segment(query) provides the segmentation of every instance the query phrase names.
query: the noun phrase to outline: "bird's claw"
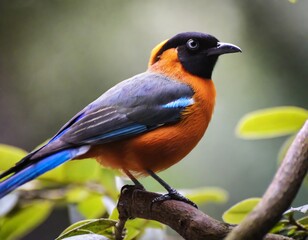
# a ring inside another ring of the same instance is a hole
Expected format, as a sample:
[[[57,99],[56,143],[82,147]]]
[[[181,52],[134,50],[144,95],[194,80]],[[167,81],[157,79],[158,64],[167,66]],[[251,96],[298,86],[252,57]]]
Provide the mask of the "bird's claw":
[[[157,202],[162,202],[168,200],[175,200],[179,201],[184,202],[198,209],[198,206],[193,202],[179,193],[179,192],[174,189],[170,190],[172,191],[167,192],[169,193],[157,197],[152,200],[152,204],[156,203]]]

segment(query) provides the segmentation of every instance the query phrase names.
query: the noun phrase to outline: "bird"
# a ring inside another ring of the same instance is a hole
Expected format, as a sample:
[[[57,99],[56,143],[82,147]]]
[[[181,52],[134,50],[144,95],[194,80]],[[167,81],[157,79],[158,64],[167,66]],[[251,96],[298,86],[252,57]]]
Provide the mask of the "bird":
[[[22,185],[48,171],[70,160],[80,160],[86,158],[95,158],[99,164],[109,168],[119,169],[131,179],[136,186],[143,186],[137,179],[142,176],[151,176],[163,186],[168,192],[155,200],[162,201],[173,199],[186,202],[196,206],[193,202],[183,196],[163,180],[156,173],[166,169],[183,159],[197,144],[203,136],[211,119],[215,103],[216,92],[212,77],[213,70],[220,55],[241,52],[238,46],[228,43],[221,42],[214,36],[206,33],[196,32],[182,32],[158,44],[151,52],[147,70],[117,84],[84,108],[68,121],[46,144],[31,152],[12,167],[0,174],[0,199]]]

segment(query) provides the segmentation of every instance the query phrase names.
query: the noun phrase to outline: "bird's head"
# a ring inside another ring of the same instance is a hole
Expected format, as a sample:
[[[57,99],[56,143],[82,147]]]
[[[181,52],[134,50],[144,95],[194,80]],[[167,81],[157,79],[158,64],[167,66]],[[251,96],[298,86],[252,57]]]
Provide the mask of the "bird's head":
[[[149,63],[149,66],[151,66],[159,61],[164,58],[164,53],[171,49],[176,50],[177,54],[177,59],[179,60],[186,71],[192,74],[203,78],[210,79],[212,74],[213,69],[216,63],[219,56],[223,54],[230,53],[241,52],[241,49],[235,45],[229,43],[225,43],[221,42],[213,36],[211,35],[198,32],[183,32],[185,33],[180,33],[169,39],[162,42],[155,47],[152,51]]]

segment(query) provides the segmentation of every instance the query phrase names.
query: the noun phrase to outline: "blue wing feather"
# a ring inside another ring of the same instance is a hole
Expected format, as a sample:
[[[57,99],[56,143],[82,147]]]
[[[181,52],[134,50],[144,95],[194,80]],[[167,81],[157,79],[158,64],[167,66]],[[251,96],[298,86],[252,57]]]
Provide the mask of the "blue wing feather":
[[[100,142],[104,140],[110,141],[110,140],[119,138],[123,137],[127,137],[135,135],[148,131],[150,129],[146,126],[141,124],[133,124],[126,127],[115,130],[101,135],[99,135],[93,138],[89,139],[90,142],[96,141],[100,141]]]
[[[194,102],[193,98],[186,97],[182,97],[180,98],[170,102],[163,105],[161,106],[164,108],[184,108],[188,107],[188,106],[193,104]]]
[[[90,148],[87,146],[83,147],[63,150],[46,157],[37,162],[34,163],[19,171],[12,176],[0,183],[0,198],[1,198],[18,187],[31,180],[56,167],[73,158],[86,152]]]

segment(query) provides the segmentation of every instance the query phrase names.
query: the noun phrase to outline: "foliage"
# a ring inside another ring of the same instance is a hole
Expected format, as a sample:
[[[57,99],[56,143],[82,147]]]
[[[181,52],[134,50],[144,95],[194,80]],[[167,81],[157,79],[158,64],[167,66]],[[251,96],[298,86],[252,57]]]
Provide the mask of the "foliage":
[[[270,232],[273,233],[287,236],[299,240],[305,240],[308,236],[308,205],[306,205],[296,208],[291,208],[283,214],[282,218],[274,227]],[[233,224],[238,224],[242,222],[247,215],[251,212],[261,199],[259,198],[250,198],[252,199],[247,199],[240,202],[233,206],[223,214],[223,220],[228,223]],[[295,220],[295,213],[300,213],[300,217]]]
[[[85,159],[81,161],[71,161],[49,172],[44,174],[37,179],[21,187],[16,191],[0,199],[0,239],[16,239],[20,238],[41,224],[55,207],[64,206],[73,206],[76,213],[83,220],[71,225],[59,235],[58,239],[68,239],[72,240],[85,239],[90,239],[97,240],[114,238],[114,227],[118,218],[118,214],[116,208],[116,202],[118,198],[120,188],[117,183],[120,179],[119,172],[103,168],[93,159]],[[166,235],[165,225],[157,222],[143,219],[135,219],[127,222],[125,240],[136,239],[150,235],[155,231],[155,235],[157,234]],[[200,189],[181,190],[183,194],[199,204],[211,202],[218,203],[224,203],[227,199],[228,195],[225,191],[219,188],[198,188]],[[0,145],[0,171],[5,170],[12,166],[28,153],[18,148],[6,145]]]
[[[296,208],[292,208],[292,207],[287,211],[284,214],[282,218],[271,231],[273,233],[279,234],[294,238],[295,239],[302,240],[307,239],[308,235],[308,205],[306,205]],[[297,219],[295,217],[295,213],[299,213]]]
[[[73,236],[89,234],[91,235],[94,234],[104,236],[108,238],[112,238],[112,229],[111,227],[115,226],[116,222],[108,219],[97,219],[93,220],[84,220],[73,224],[63,231],[60,235],[56,240],[59,240],[66,239]]]
[[[276,108],[271,108],[255,111],[244,116],[240,121],[237,127],[236,131],[238,136],[242,138],[249,139],[260,139],[276,137],[292,134],[296,133],[302,126],[308,117],[308,112],[306,109],[295,107],[274,107]]]
[[[241,223],[244,219],[254,208],[260,201],[260,198],[249,198],[238,203],[233,206],[225,212],[224,213],[222,217],[225,222],[232,224],[237,224]]]
[[[14,210],[9,212],[8,214],[0,218],[0,239],[16,239],[32,230],[34,228],[48,216],[51,211],[52,207],[52,202],[48,201],[41,201],[35,200],[28,204],[18,204]],[[5,201],[5,198],[2,200]]]
[[[238,136],[245,139],[260,139],[283,136],[292,134],[284,143],[281,148],[278,155],[278,162],[280,163],[285,156],[289,147],[291,144],[297,132],[302,126],[308,118],[308,110],[296,107],[277,107],[267,109],[259,110],[248,114],[241,119],[236,130]],[[297,208],[291,208],[287,211],[285,213],[282,218],[270,232],[280,234],[300,240],[308,238],[308,204]],[[257,198],[252,198],[241,201],[233,206],[223,214],[223,220],[228,223],[233,224],[239,224],[253,209],[258,203],[261,200]],[[299,212],[304,215],[304,216],[295,220],[295,212]]]

